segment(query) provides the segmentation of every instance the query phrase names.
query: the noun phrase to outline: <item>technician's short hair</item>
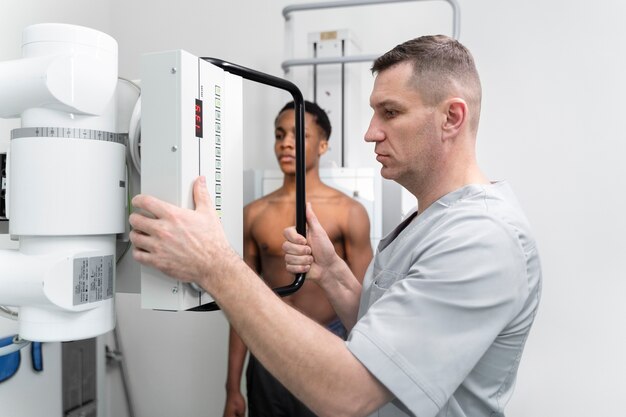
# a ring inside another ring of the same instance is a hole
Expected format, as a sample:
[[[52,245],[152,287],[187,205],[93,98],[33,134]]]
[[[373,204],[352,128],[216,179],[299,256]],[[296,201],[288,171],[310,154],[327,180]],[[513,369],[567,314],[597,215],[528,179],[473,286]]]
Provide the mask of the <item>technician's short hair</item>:
[[[322,130],[326,140],[330,138],[332,129],[330,121],[326,112],[320,107],[316,103],[305,100],[305,112],[310,114],[313,116],[316,123]],[[290,101],[278,112],[278,116],[279,115],[286,110],[291,109],[295,109],[294,101]]]
[[[473,107],[475,119],[473,124],[477,127],[482,93],[480,80],[473,57],[468,49],[458,41],[445,35],[430,35],[416,38],[398,45],[375,60],[371,69],[373,74],[379,73],[397,64],[409,61],[413,66],[413,81],[424,103],[428,105],[437,105],[453,91],[461,90],[469,106]]]

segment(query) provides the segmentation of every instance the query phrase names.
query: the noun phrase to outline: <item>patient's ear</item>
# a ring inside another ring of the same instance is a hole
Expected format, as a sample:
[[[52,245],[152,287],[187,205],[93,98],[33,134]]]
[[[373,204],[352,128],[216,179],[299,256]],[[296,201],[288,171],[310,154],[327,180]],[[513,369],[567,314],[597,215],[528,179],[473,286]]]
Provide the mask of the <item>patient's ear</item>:
[[[318,155],[320,156],[326,153],[328,149],[328,141],[327,139],[323,139],[321,140],[320,140],[318,148]]]

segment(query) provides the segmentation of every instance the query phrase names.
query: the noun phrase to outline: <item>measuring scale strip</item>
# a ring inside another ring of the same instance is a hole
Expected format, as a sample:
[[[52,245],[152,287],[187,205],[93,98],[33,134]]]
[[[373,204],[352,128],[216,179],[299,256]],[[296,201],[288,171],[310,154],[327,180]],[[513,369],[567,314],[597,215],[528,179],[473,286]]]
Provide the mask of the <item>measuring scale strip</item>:
[[[79,139],[98,140],[108,142],[113,142],[127,146],[128,138],[128,134],[122,133],[107,132],[107,131],[78,128],[39,127],[16,128],[11,131],[11,139],[38,137],[53,138],[66,138]]]

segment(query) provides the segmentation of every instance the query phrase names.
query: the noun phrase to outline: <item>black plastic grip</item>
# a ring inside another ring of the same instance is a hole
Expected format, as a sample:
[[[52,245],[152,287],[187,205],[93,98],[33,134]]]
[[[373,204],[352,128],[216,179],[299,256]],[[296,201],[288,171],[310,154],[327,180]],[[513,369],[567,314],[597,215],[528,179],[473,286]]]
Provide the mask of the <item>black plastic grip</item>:
[[[305,184],[306,167],[305,162],[305,107],[303,95],[296,85],[287,80],[219,59],[210,57],[201,57],[199,58],[210,63],[230,73],[255,82],[287,91],[292,95],[295,107],[296,151],[296,231],[303,236],[306,236],[306,207]],[[305,280],[305,274],[296,274],[293,282],[289,285],[273,289],[276,294],[282,297],[295,293],[301,288]],[[212,311],[221,309],[215,301],[191,309],[188,311]]]

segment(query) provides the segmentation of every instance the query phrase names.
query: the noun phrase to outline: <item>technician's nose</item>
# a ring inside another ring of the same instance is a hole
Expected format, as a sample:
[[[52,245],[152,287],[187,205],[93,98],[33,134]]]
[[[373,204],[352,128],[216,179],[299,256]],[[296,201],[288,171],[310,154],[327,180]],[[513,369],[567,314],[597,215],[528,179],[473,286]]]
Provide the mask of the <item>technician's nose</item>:
[[[373,116],[370,122],[368,129],[365,134],[364,138],[366,142],[378,142],[384,140],[385,136],[384,132],[380,129],[375,121],[375,116]]]

